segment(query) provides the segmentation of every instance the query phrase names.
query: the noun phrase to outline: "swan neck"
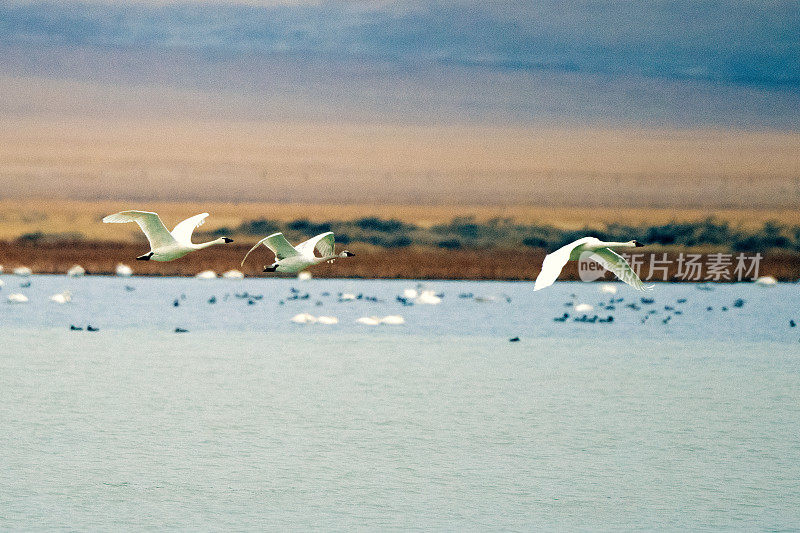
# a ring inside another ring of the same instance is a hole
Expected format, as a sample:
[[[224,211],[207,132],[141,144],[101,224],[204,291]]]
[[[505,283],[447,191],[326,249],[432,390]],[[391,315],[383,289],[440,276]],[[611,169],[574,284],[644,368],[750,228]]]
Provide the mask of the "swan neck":
[[[199,250],[202,249],[215,245],[225,243],[224,238],[221,237],[212,241],[197,244],[193,245],[195,249]]]

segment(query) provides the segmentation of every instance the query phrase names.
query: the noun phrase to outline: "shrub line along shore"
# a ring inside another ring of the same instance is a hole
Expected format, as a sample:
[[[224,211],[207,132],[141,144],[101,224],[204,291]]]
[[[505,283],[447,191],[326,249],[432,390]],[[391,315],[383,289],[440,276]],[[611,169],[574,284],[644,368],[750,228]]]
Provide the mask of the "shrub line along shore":
[[[39,273],[61,274],[77,263],[93,274],[112,274],[118,262],[130,264],[138,274],[186,276],[209,269],[221,272],[236,268],[253,242],[273,232],[282,231],[290,242],[298,242],[326,231],[334,231],[339,249],[344,246],[357,254],[355,259],[315,267],[313,273],[319,277],[534,280],[546,253],[589,234],[608,241],[638,240],[646,244],[645,254],[667,255],[671,264],[657,279],[681,280],[680,254],[695,253],[760,254],[759,274],[793,281],[800,278],[800,219],[793,218],[796,213],[757,212],[712,212],[716,215],[703,218],[700,210],[675,211],[671,219],[661,212],[649,217],[641,210],[598,212],[581,224],[581,209],[544,208],[535,216],[536,208],[434,208],[387,206],[382,214],[376,214],[376,206],[353,209],[346,220],[340,206],[310,206],[304,210],[284,205],[274,218],[252,216],[268,210],[265,206],[251,205],[154,204],[141,207],[159,212],[168,228],[192,214],[206,210],[213,213],[208,222],[195,231],[194,243],[222,236],[234,237],[235,244],[213,247],[166,264],[134,261],[150,248],[136,224],[110,225],[100,223],[103,215],[125,206],[105,202],[90,203],[69,201],[37,204],[2,201],[0,215],[0,263],[9,269],[24,265]],[[259,275],[264,265],[273,262],[272,254],[264,247],[241,269],[248,275]],[[577,268],[568,264],[561,279],[577,279]],[[417,218],[424,210],[430,217],[422,222]],[[302,213],[304,218],[290,218],[290,214]],[[641,276],[647,278],[647,264]]]
[[[533,281],[538,274],[546,251],[540,248],[506,249],[448,249],[414,246],[399,248],[382,248],[360,243],[353,243],[347,248],[356,253],[356,257],[317,266],[311,272],[317,278],[437,279]],[[118,263],[124,263],[132,267],[137,275],[162,276],[192,276],[203,270],[213,270],[219,273],[232,269],[242,270],[247,276],[275,277],[262,272],[263,266],[273,262],[272,253],[265,248],[253,254],[242,268],[240,263],[251,244],[234,244],[212,247],[171,262],[136,261],[135,257],[147,251],[147,243],[97,242],[26,243],[0,241],[0,257],[7,274],[16,266],[28,266],[37,274],[63,274],[74,264],[82,265],[89,274],[113,274]],[[773,276],[782,281],[800,280],[800,253],[768,252],[761,257],[758,274]],[[679,252],[666,252],[662,249],[645,253],[643,277],[647,278],[649,253],[655,254],[661,261],[665,252],[669,263],[665,276],[659,273],[654,280],[691,281],[681,277],[679,270]],[[570,261],[558,279],[579,280],[576,263]]]

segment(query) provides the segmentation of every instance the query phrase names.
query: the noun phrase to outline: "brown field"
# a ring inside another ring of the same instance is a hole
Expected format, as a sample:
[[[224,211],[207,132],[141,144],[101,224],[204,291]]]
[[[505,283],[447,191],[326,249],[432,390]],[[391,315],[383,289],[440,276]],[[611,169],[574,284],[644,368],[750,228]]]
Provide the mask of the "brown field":
[[[135,119],[65,119],[38,116],[21,119],[0,118],[0,177],[3,198],[118,199],[137,200],[344,205],[450,205],[645,208],[790,210],[800,206],[800,133],[780,132],[531,126],[348,124],[285,122],[237,122]]]
[[[253,255],[241,268],[240,263],[250,245],[236,243],[212,248],[188,255],[178,260],[167,263],[136,261],[135,257],[148,251],[147,243],[138,244],[114,242],[69,242],[49,244],[13,243],[0,241],[0,256],[7,271],[16,266],[29,266],[37,273],[64,274],[73,264],[80,264],[91,274],[112,274],[117,263],[122,262],[131,266],[137,275],[188,276],[210,269],[220,273],[230,269],[239,269],[249,276],[275,276],[262,273],[263,266],[272,262],[273,256],[266,248]],[[317,277],[430,279],[511,280],[535,280],[546,252],[540,249],[502,250],[447,250],[413,247],[402,249],[383,249],[360,244],[347,247],[356,253],[355,257],[317,266],[311,271]],[[760,264],[760,275],[771,275],[783,281],[796,281],[800,276],[800,254],[776,253],[765,255]],[[578,279],[576,263],[568,263],[559,279]],[[670,279],[677,281],[675,266],[676,252],[669,252],[674,264],[669,273]]]

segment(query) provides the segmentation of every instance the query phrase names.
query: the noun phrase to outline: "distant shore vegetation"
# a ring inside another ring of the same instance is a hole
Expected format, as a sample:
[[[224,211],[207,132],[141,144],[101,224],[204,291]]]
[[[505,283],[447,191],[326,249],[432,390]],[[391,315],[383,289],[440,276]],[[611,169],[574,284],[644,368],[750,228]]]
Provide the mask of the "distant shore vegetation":
[[[600,228],[587,227],[573,230],[546,225],[520,224],[511,219],[496,218],[481,223],[470,217],[456,217],[446,224],[422,226],[398,220],[366,217],[348,221],[313,222],[303,218],[287,222],[265,219],[247,221],[236,227],[222,227],[208,233],[209,236],[234,235],[260,237],[282,231],[290,241],[300,241],[323,232],[333,231],[339,244],[363,243],[382,248],[402,248],[412,246],[434,247],[443,249],[538,248],[551,251],[582,237],[594,236],[607,241],[626,241],[635,239],[652,246],[691,248],[705,248],[733,252],[800,251],[800,227],[768,222],[755,229],[738,227],[712,218],[697,222],[672,222],[660,225],[640,225],[610,224]]]
[[[635,239],[648,245],[666,248],[700,248],[718,251],[741,252],[764,252],[771,251],[800,252],[800,226],[769,222],[755,228],[745,228],[712,218],[697,222],[674,222],[658,225],[640,225],[610,224],[600,227],[586,227],[579,229],[566,229],[548,225],[516,223],[513,219],[495,218],[482,223],[471,217],[456,217],[446,224],[423,226],[394,219],[384,219],[377,217],[365,217],[348,221],[315,222],[305,219],[282,221],[267,219],[257,219],[244,222],[235,227],[221,227],[212,231],[196,233],[196,240],[208,237],[231,236],[260,238],[276,232],[283,232],[291,242],[298,242],[323,232],[333,231],[339,244],[359,243],[389,249],[415,246],[454,250],[536,248],[552,251],[581,237],[594,236],[607,241],[626,241]],[[51,233],[35,232],[22,235],[16,239],[17,244],[42,244],[71,241],[76,242],[87,240],[78,232]]]

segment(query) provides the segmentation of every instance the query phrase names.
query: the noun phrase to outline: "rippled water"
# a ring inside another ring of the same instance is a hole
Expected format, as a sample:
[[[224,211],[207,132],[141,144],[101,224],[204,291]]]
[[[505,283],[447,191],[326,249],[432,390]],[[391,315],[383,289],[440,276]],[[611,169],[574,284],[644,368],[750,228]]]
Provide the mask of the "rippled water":
[[[63,528],[374,529],[397,528],[469,529],[602,528],[780,529],[800,527],[800,332],[788,320],[800,321],[800,297],[795,286],[724,285],[705,291],[691,285],[657,285],[653,303],[641,303],[639,294],[621,287],[612,311],[597,284],[562,283],[534,295],[529,283],[434,282],[426,286],[444,295],[440,306],[404,306],[394,298],[415,284],[405,281],[321,280],[224,280],[31,277],[31,287],[19,288],[20,279],[4,275],[0,307],[0,528]],[[574,310],[565,303],[591,303],[598,315],[616,317],[612,324],[555,322],[551,319]],[[406,325],[370,327],[354,323],[359,316],[404,315]],[[288,319],[301,312],[339,317],[338,325],[294,324]],[[70,289],[74,300],[65,306],[48,301],[49,295]],[[5,303],[11,291],[27,294],[28,304]],[[361,300],[339,301],[338,292],[362,294]],[[99,327],[99,332],[69,331],[69,325]]]

